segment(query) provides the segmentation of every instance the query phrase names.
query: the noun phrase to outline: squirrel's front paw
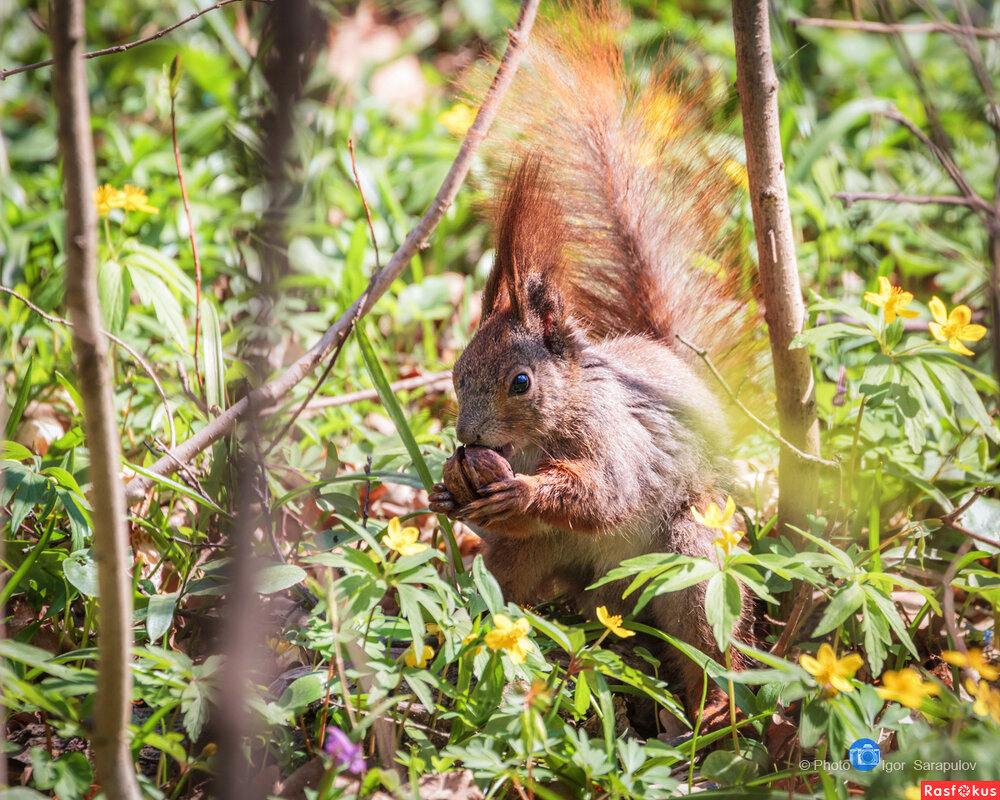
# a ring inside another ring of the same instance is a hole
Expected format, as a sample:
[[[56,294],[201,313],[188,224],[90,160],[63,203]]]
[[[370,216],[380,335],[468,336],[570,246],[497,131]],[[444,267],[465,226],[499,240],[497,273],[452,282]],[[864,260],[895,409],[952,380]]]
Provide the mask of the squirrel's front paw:
[[[479,498],[469,503],[461,509],[460,516],[473,524],[485,526],[506,520],[519,515],[527,515],[534,495],[534,486],[528,476],[518,475],[517,476],[490,484],[479,489]]]
[[[446,487],[444,483],[437,483],[432,487],[432,491],[429,496],[429,507],[432,512],[442,514],[452,519],[457,519],[457,513],[460,507]]]

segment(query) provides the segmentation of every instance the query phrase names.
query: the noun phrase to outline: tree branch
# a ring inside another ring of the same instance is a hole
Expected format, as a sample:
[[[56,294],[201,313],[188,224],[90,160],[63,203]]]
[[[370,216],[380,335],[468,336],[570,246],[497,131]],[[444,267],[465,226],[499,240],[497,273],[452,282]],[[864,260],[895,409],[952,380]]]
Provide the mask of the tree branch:
[[[172,450],[171,458],[164,456],[147,469],[156,476],[167,476],[176,471],[176,461],[186,462],[230,431],[250,407],[251,399],[257,409],[271,406],[301,380],[345,338],[354,320],[367,314],[424,244],[453,201],[469,169],[473,157],[497,113],[500,103],[512,80],[523,54],[540,0],[523,0],[516,28],[509,33],[510,41],[491,86],[449,172],[430,206],[386,265],[374,273],[366,289],[326,332],[317,343],[280,375],[236,403],[196,434]],[[155,482],[150,478],[138,475],[126,485],[128,502],[133,503],[141,499]]]
[[[83,54],[82,58],[89,59],[122,52],[157,39],[211,11],[241,0],[222,0],[211,6],[201,10],[174,24],[151,35],[129,43],[115,46]],[[0,81],[4,81],[9,76],[53,65],[54,59],[50,59],[5,70],[0,70]],[[269,4],[274,0],[247,0]]]
[[[789,349],[791,341],[804,329],[805,309],[800,286],[779,127],[778,82],[774,66],[770,38],[768,0],[732,0],[737,70],[737,86],[742,113],[750,194],[758,254],[760,279],[773,363],[779,423],[782,436],[795,450],[782,446],[779,473],[779,532],[788,532],[789,526],[807,528],[807,515],[816,509],[818,485],[819,428],[816,413],[814,382],[808,348]],[[812,460],[801,460],[795,451],[807,453]]]
[[[127,558],[128,533],[125,522],[125,504],[120,477],[120,435],[115,420],[106,343],[99,324],[99,303],[97,289],[97,210],[92,198],[97,187],[83,49],[85,27],[83,0],[54,0],[52,7],[52,41],[54,57],[54,86],[66,211],[66,295],[71,317],[78,383],[83,403],[83,426],[90,459],[93,547],[98,569],[100,627],[94,732],[92,738],[97,781],[112,800],[141,800],[128,738],[132,693],[131,657],[132,591]]]
[[[963,206],[977,210],[982,207],[977,201],[964,196],[952,195],[906,195],[898,193],[870,192],[836,192],[833,197],[842,201],[847,209],[855,202],[868,201],[887,202],[900,204],[941,205]]]
[[[820,18],[802,18],[789,20],[791,27],[818,27],[851,30],[872,33],[899,34],[916,33],[944,33],[990,39],[1000,39],[1000,30],[985,29],[945,22],[934,22],[903,24],[899,23],[890,23],[862,20],[851,20]]]

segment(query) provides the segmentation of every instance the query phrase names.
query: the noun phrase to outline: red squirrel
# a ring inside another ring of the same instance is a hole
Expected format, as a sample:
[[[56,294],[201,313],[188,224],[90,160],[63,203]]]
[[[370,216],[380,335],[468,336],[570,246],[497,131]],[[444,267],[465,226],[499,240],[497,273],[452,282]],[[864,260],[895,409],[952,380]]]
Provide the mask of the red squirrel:
[[[616,13],[603,5],[575,8],[558,20],[537,24],[525,59],[488,142],[490,161],[499,163],[495,209],[495,261],[484,288],[481,326],[453,368],[458,403],[457,436],[462,443],[495,449],[511,463],[514,476],[489,484],[479,497],[461,506],[443,482],[434,486],[430,509],[475,525],[485,540],[484,559],[509,601],[529,604],[563,591],[590,618],[602,604],[616,614],[631,610],[618,583],[586,592],[586,587],[628,558],[654,552],[671,552],[717,559],[713,531],[696,523],[690,509],[724,504],[728,493],[727,418],[696,355],[677,336],[706,349],[717,365],[738,363],[754,350],[749,259],[732,237],[732,211],[740,180],[731,144],[714,129],[711,77],[683,72],[676,61],[660,56],[643,86],[633,76],[618,42]],[[704,584],[654,598],[640,618],[723,662],[704,612]],[[664,655],[693,719],[702,700],[703,670],[671,647]],[[709,680],[709,708],[720,712],[726,696]],[[751,640],[749,611],[733,632],[739,640]]]

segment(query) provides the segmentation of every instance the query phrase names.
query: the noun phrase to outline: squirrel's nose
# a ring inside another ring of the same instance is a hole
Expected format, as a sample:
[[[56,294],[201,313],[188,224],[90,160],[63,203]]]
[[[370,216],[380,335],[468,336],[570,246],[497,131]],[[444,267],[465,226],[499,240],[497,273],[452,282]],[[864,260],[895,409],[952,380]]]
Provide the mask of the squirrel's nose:
[[[459,420],[456,425],[456,429],[457,437],[462,444],[467,445],[472,445],[478,440],[479,436],[475,429],[475,426],[464,421]]]

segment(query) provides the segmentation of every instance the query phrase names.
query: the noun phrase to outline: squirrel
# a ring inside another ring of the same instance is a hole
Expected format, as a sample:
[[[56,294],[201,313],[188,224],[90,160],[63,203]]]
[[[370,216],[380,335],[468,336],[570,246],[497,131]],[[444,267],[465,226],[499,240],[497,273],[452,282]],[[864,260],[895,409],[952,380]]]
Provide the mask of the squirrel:
[[[510,166],[496,170],[495,261],[483,290],[481,325],[453,368],[458,405],[457,438],[464,444],[492,448],[510,462],[514,476],[488,485],[463,506],[443,482],[430,495],[430,510],[471,523],[484,538],[484,559],[508,600],[528,604],[562,592],[589,618],[604,604],[615,614],[630,610],[620,581],[587,592],[587,587],[628,558],[659,551],[718,559],[712,530],[697,523],[691,509],[726,504],[730,469],[725,453],[728,422],[697,355],[676,337],[705,348],[715,364],[748,368],[758,348],[754,338],[755,309],[749,259],[734,233],[732,209],[740,193],[729,144],[717,130],[712,75],[684,69],[677,58],[659,55],[644,86],[638,84],[617,41],[622,14],[601,2],[579,3],[559,19],[536,24],[524,61],[487,142],[489,160]],[[723,662],[705,613],[703,584],[655,597],[639,618]],[[683,686],[682,698],[692,720],[699,711],[705,677],[700,667],[674,648],[663,648],[667,669]],[[710,680],[704,720],[721,715],[728,697]],[[737,640],[752,642],[750,600],[743,597],[744,612],[733,633]],[[732,651],[733,668],[747,666],[740,653]]]

